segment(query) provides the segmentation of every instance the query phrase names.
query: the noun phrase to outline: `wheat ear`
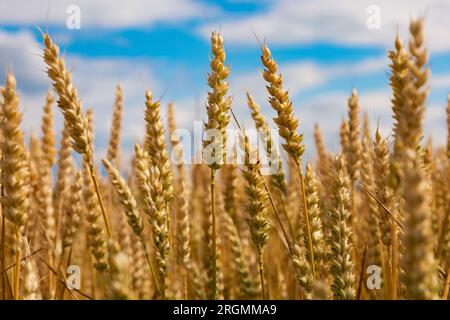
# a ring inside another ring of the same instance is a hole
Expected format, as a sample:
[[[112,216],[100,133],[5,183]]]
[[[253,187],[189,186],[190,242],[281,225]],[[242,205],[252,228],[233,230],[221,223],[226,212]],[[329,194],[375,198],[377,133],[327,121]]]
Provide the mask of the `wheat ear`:
[[[93,156],[90,146],[92,139],[92,133],[89,132],[85,118],[82,113],[81,101],[78,97],[77,91],[72,81],[70,72],[65,65],[64,59],[59,57],[59,48],[52,40],[48,34],[43,34],[44,44],[44,61],[47,66],[47,73],[49,77],[53,82],[53,86],[59,97],[58,106],[62,111],[67,127],[68,132],[72,139],[72,146],[74,150],[82,155],[88,165],[90,174],[94,185],[95,191],[101,210],[108,236],[111,237],[112,233],[108,218],[104,207],[99,188],[97,179],[95,175]]]
[[[40,202],[39,211],[44,223],[45,231],[49,246],[47,253],[49,262],[53,264],[55,257],[54,253],[52,249],[57,243],[57,239],[59,228],[58,224],[59,220],[55,213],[53,201],[52,167],[54,163],[55,149],[55,135],[53,129],[53,112],[52,107],[54,99],[49,90],[47,95],[46,102],[43,109],[43,113],[41,129],[42,133],[41,144],[41,157],[38,168],[40,185],[39,192]],[[54,276],[51,272],[48,279],[49,285],[49,291],[52,292],[54,288]]]
[[[404,181],[403,196],[405,200],[404,205],[405,218],[402,242],[405,247],[405,251],[401,259],[401,265],[403,272],[401,276],[402,281],[406,288],[406,297],[409,299],[438,299],[437,266],[434,256],[433,249],[433,239],[431,227],[430,205],[425,178],[421,162],[416,159],[415,150],[406,150],[406,157],[407,162],[404,171]]]
[[[178,245],[178,255],[180,259],[180,263],[185,266],[185,281],[189,280],[193,288],[196,287],[198,284],[192,271],[193,268],[191,256],[191,218],[189,202],[189,197],[190,193],[187,184],[187,179],[182,145],[179,137],[176,132],[177,126],[176,126],[174,106],[171,102],[168,107],[168,125],[174,162],[175,162],[178,174],[178,183],[177,198],[178,202],[177,229],[177,233],[179,238]],[[187,297],[189,293],[186,282],[185,289],[185,296]]]
[[[285,194],[287,186],[286,184],[285,173],[283,169],[282,164],[281,158],[278,151],[274,145],[271,137],[270,128],[267,123],[261,111],[261,107],[260,107],[249,93],[247,93],[247,104],[251,111],[251,115],[261,138],[268,157],[269,157],[270,161],[275,162],[277,167],[276,173],[271,175],[271,181],[273,186],[280,190],[281,194]]]
[[[360,136],[359,121],[359,108],[358,95],[356,89],[353,89],[350,98],[348,99],[349,133],[349,149],[347,163],[351,171],[349,171],[351,182],[354,186],[355,181],[358,179],[359,175],[361,146]],[[354,214],[354,211],[351,213]]]
[[[272,140],[270,129],[263,115],[262,115],[260,107],[249,93],[247,93],[247,103],[251,111],[251,115],[259,132],[259,136],[261,139],[269,161],[269,165],[274,169],[275,173],[271,175],[271,184],[273,187],[282,209],[281,211],[284,215],[287,221],[290,232],[295,240],[295,233],[291,219],[288,214],[288,211],[286,207],[286,196],[287,186],[281,158],[277,148],[274,144]]]
[[[119,158],[120,154],[120,135],[123,113],[123,91],[122,87],[119,83],[116,87],[115,98],[115,102],[114,106],[112,122],[108,147],[107,154],[107,160],[119,168],[120,166]]]
[[[154,101],[152,97],[152,92],[149,90],[146,91],[146,103],[145,101],[146,108],[145,112],[146,132],[146,139],[144,149],[147,153],[150,160],[149,164],[154,167],[158,168],[161,176],[161,182],[163,186],[163,191],[166,204],[170,201],[173,196],[173,189],[171,168],[165,140],[164,130],[160,115],[160,105],[159,101]]]
[[[383,139],[378,129],[377,129],[374,142],[373,143],[373,161],[375,181],[375,194],[380,204],[379,206],[380,218],[380,227],[381,241],[385,246],[390,247],[391,245],[391,231],[390,216],[383,207],[383,205],[388,208],[392,208],[392,194],[386,183],[387,174],[389,169],[389,154],[388,143],[386,139]]]
[[[333,240],[331,243],[330,266],[330,270],[333,278],[332,291],[335,299],[355,299],[356,294],[355,289],[355,277],[354,272],[355,268],[353,258],[353,247],[351,241],[351,229],[347,224],[349,220],[350,213],[348,209],[350,206],[349,186],[350,182],[345,171],[345,163],[342,156],[336,158],[335,163],[335,176],[334,183],[332,187],[332,207],[330,211],[330,215],[332,227],[331,232],[331,236]]]
[[[245,299],[251,298],[257,296],[258,292],[257,292],[251,277],[248,263],[245,258],[243,254],[243,249],[241,241],[238,230],[230,215],[227,213],[222,216],[227,237],[230,243],[231,251],[234,259],[233,260],[236,269],[237,275],[237,280],[239,288],[240,297]]]
[[[65,217],[62,229],[62,246],[63,250],[71,248],[73,244],[81,223],[81,219],[83,212],[82,197],[83,199],[82,188],[82,177],[80,172],[76,172],[74,179],[70,188],[70,199],[67,204],[65,212],[67,216]]]
[[[22,294],[23,296],[23,300],[41,300],[42,296],[40,292],[40,281],[37,266],[31,255],[29,242],[27,244],[27,238],[23,236],[21,241],[23,244],[24,249],[23,250],[25,254],[26,260],[22,262],[23,264],[23,290]]]
[[[429,68],[426,66],[428,58],[428,52],[424,45],[424,41],[423,20],[413,20],[410,25],[410,31],[411,37],[409,43],[409,51],[408,72],[407,77],[403,86],[402,95],[402,99],[403,105],[400,110],[396,128],[396,152],[400,152],[403,150],[409,149],[418,151],[423,134],[423,123],[425,108],[425,103],[428,93],[427,83],[429,76]]]
[[[311,299],[311,295],[312,287],[314,281],[311,276],[311,271],[310,266],[308,262],[305,258],[305,254],[302,249],[298,244],[294,244],[292,252],[293,251],[291,259],[294,265],[295,273],[296,278],[302,290],[303,298],[306,299]]]
[[[102,162],[110,178],[111,183],[113,186],[118,196],[119,200],[122,205],[124,212],[127,217],[127,221],[134,233],[139,239],[140,241],[144,241],[143,227],[143,222],[139,212],[136,200],[132,194],[130,189],[124,179],[120,175],[117,169],[113,167],[111,163],[107,160],[103,158]]]
[[[268,217],[268,210],[266,204],[268,199],[265,191],[263,178],[260,174],[260,164],[256,157],[257,156],[255,150],[252,150],[249,143],[247,135],[243,132],[239,140],[241,149],[243,149],[245,154],[243,176],[247,183],[245,188],[245,192],[248,198],[248,201],[245,207],[249,215],[247,220],[250,230],[253,242],[257,250],[261,284],[262,288],[262,298],[267,299],[265,288],[263,261],[264,248],[267,243],[271,226]]]
[[[132,193],[126,182],[120,175],[118,171],[112,165],[108,160],[101,160],[110,178],[112,184],[116,192],[124,210],[124,212],[127,218],[128,225],[130,226],[134,233],[141,243],[150,269],[154,276],[153,264],[152,266],[149,256],[144,234],[144,226],[142,218],[140,214],[137,202]],[[154,279],[155,287],[159,286],[158,285],[155,278]]]
[[[133,298],[130,291],[130,279],[128,273],[130,267],[129,262],[125,254],[121,252],[119,244],[113,240],[109,240],[108,245],[108,262],[110,266],[110,271],[108,275],[108,280],[107,291],[106,293],[108,298],[114,300],[125,300]]]
[[[272,58],[270,50],[267,46],[263,46],[261,60],[265,68],[263,72],[263,77],[268,83],[267,90],[269,94],[269,102],[274,110],[277,112],[277,116],[274,120],[278,127],[280,136],[285,140],[283,147],[290,156],[294,159],[299,177],[301,192],[303,203],[303,212],[306,226],[308,241],[308,247],[312,272],[315,279],[316,273],[314,258],[314,254],[310,224],[310,220],[306,200],[304,181],[301,164],[301,158],[304,152],[303,135],[297,133],[297,128],[299,123],[298,119],[294,116],[293,107],[287,91],[284,90],[283,86],[282,75],[277,73],[278,67],[276,61]]]
[[[153,243],[156,250],[156,272],[159,278],[159,293],[161,298],[165,299],[167,268],[167,259],[169,252],[169,231],[167,223],[167,219],[168,212],[163,190],[162,176],[157,167],[148,166],[149,161],[149,156],[136,143],[135,147],[136,161],[136,173],[141,196],[141,202],[147,215],[152,228]]]
[[[23,135],[20,126],[22,116],[19,110],[19,97],[16,91],[16,81],[12,73],[7,73],[5,86],[2,91],[2,100],[0,105],[1,113],[1,131],[3,138],[1,145],[1,150],[2,158],[1,165],[2,171],[1,180],[1,184],[3,192],[1,200],[3,216],[13,224],[15,229],[14,234],[15,261],[13,291],[14,299],[19,299],[20,286],[20,267],[21,245],[20,241],[21,231],[26,224],[28,219],[30,207],[29,195],[31,191],[30,186],[30,174],[26,156]]]
[[[227,142],[226,128],[231,118],[228,113],[231,106],[231,97],[227,96],[228,88],[227,79],[229,75],[229,67],[225,65],[226,55],[223,44],[223,36],[219,33],[213,32],[211,36],[211,46],[213,57],[210,63],[211,72],[208,75],[208,85],[212,90],[208,92],[207,103],[207,109],[208,121],[205,123],[204,128],[208,136],[203,142],[203,146],[204,150],[203,155],[211,171],[210,191],[211,199],[212,233],[212,257],[214,261],[217,259],[216,249],[217,245],[216,236],[216,223],[215,192],[216,172],[223,164],[226,157],[226,140]],[[216,299],[217,272],[215,263],[213,263],[212,277],[213,287],[214,285],[212,298]],[[211,151],[209,155],[206,152]]]
[[[305,177],[305,184],[306,198],[310,216],[310,220],[312,239],[315,256],[314,256],[317,269],[321,276],[327,273],[325,263],[326,253],[321,216],[321,209],[319,205],[318,186],[315,174],[312,169],[311,165],[307,162],[306,166]],[[308,244],[307,237],[304,237],[304,244],[306,248]],[[310,259],[307,251],[306,253],[306,259]],[[304,229],[304,234],[307,232]]]
[[[71,165],[73,160],[71,154],[72,149],[70,143],[70,136],[65,123],[64,127],[61,132],[61,137],[60,146],[58,151],[57,168],[57,173],[55,187],[55,201],[54,201],[58,216],[62,210],[64,202],[65,197],[69,189],[70,176],[71,172]]]
[[[318,156],[318,162],[319,160],[318,168],[319,172],[324,184],[331,180],[331,176],[328,169],[332,166],[332,160],[330,155],[325,146],[325,144],[320,126],[316,123],[314,127],[314,139]]]
[[[401,40],[398,34],[395,40],[395,50],[389,51],[388,56],[391,61],[390,67],[391,71],[390,80],[390,85],[392,89],[392,96],[391,100],[394,123],[394,157],[396,157],[403,147],[401,139],[402,137],[402,131],[405,130],[405,120],[403,116],[403,111],[405,103],[404,94],[404,90],[408,80],[408,56]]]
[[[85,216],[86,222],[86,230],[88,241],[88,245],[92,255],[95,259],[94,267],[100,272],[104,272],[108,269],[107,252],[106,242],[107,240],[103,229],[99,224],[99,219],[101,215],[97,199],[96,201],[95,189],[91,178],[89,166],[86,162],[83,162],[82,174],[83,182],[83,196],[86,208]]]
[[[365,216],[367,222],[369,234],[368,237],[368,265],[374,264],[379,265],[381,262],[381,258],[379,244],[381,240],[378,226],[380,218],[378,213],[379,209],[377,200],[367,192],[363,195],[366,202],[367,213],[366,211]],[[372,143],[369,131],[365,131],[362,142],[361,163],[361,184],[363,188],[373,194],[375,194],[375,176],[374,178]]]

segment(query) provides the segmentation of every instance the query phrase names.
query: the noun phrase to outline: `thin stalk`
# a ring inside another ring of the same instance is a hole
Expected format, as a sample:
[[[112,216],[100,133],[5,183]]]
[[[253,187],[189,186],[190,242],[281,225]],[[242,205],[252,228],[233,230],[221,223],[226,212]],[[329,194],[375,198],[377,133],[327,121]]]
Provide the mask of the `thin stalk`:
[[[16,252],[15,257],[14,278],[14,300],[19,300],[19,296],[20,274],[21,267],[20,269],[20,262],[21,258],[20,257],[21,253],[20,244],[20,231],[18,227],[16,227],[15,237],[16,239]]]
[[[266,289],[265,285],[264,276],[263,255],[263,250],[260,250],[258,253],[258,258],[259,272],[261,285],[262,293],[262,299],[265,300],[267,299]]]
[[[57,270],[61,270],[62,275],[64,272],[70,264],[71,263],[72,251],[72,247],[71,247],[67,249],[62,253],[60,262],[58,266]],[[62,285],[60,291],[59,297],[60,300],[64,300],[64,293],[66,286],[64,285]],[[58,290],[55,291],[56,295],[58,294]],[[67,261],[64,265],[64,260],[68,260]],[[63,264],[64,266],[66,268],[63,268]],[[67,259],[64,258],[67,256]],[[64,275],[61,276],[64,277]],[[57,289],[59,288],[58,286]]]
[[[296,241],[296,234],[291,220],[288,214],[288,212],[286,206],[285,198],[283,194],[282,195],[281,190],[278,190],[279,195],[281,204],[282,206],[282,211],[285,217],[288,224],[288,227],[291,234],[292,238],[294,240],[294,244]]]
[[[2,264],[2,280],[1,278],[2,286],[2,300],[6,300],[6,279],[5,264],[6,263],[5,256],[5,251],[6,253],[5,246],[5,226],[6,220],[4,214],[2,210],[2,228],[1,233],[2,249],[1,247],[2,253],[2,260],[1,258]],[[3,196],[3,188],[2,186],[1,190],[2,198]]]
[[[151,260],[149,256],[147,247],[144,241],[141,241],[142,244],[145,256],[150,269],[154,284],[155,284],[156,291],[160,294],[160,289],[155,272],[155,271],[151,262]]]
[[[307,235],[308,239],[308,244],[310,256],[310,261],[313,278],[316,279],[316,274],[314,256],[314,251],[313,247],[311,230],[308,210],[306,200],[306,194],[305,190],[304,179],[300,163],[298,160],[295,161],[297,169],[299,175],[301,191],[303,203],[303,209]]]
[[[97,288],[96,284],[97,280],[97,275],[96,270],[93,264],[93,260],[92,255],[90,255],[90,259],[91,275],[91,291],[93,299],[96,300],[97,292],[96,288]]]
[[[266,182],[264,178],[263,180],[264,186],[269,198],[269,201],[274,212],[278,223],[279,224],[286,242],[289,250],[290,255],[292,256],[293,254],[291,242],[283,225],[278,210],[275,205],[274,201],[271,194]],[[259,174],[261,175],[260,171]]]
[[[48,282],[49,293],[50,292],[56,291],[54,289],[54,275],[51,273],[49,273],[47,278]],[[55,262],[53,257],[53,253],[51,249],[50,248],[51,245],[49,245],[49,247],[47,251],[47,255],[48,261],[51,265],[54,265]]]
[[[162,283],[161,284],[162,287],[159,294],[160,295],[160,299],[162,300],[166,300],[166,277],[163,277],[161,280]]]
[[[357,300],[361,300],[361,299],[363,292],[363,288],[364,272],[366,263],[367,255],[367,250],[368,246],[367,243],[364,249],[364,250],[362,262],[359,278],[357,296]]]
[[[62,272],[63,278],[59,278],[57,275],[57,271],[52,268],[46,260],[41,257],[40,258],[40,259],[52,273],[56,276],[58,281],[62,284],[68,289],[67,286],[67,280],[64,274]],[[90,296],[75,288],[71,289],[76,292],[86,298],[90,300],[95,300],[95,298]],[[74,300],[78,300],[73,294],[71,291],[72,290],[68,290]]]
[[[171,224],[170,213],[171,215],[170,207],[170,203],[168,202],[166,202],[166,206],[167,218],[166,220],[168,233],[169,251],[169,257],[170,255],[173,247],[172,240]]]
[[[215,201],[215,185],[216,169],[211,168],[211,180],[210,184],[211,192],[211,203],[212,225],[212,258],[213,262],[212,271],[212,289],[213,287],[212,299],[216,301],[217,281],[217,263],[216,258],[217,260],[216,243],[216,224]]]
[[[112,233],[110,224],[104,206],[100,192],[94,168],[93,161],[92,159],[89,159],[89,169],[92,181],[93,181],[94,186],[95,190],[100,206],[102,214],[107,231],[108,238],[111,239],[112,237]]]
[[[392,280],[391,295],[393,300],[397,300],[398,298],[398,258],[399,260],[398,253],[398,238],[397,227],[395,221],[395,217],[396,213],[393,213],[393,215],[391,219],[391,241],[392,259],[391,268],[392,266],[391,274]]]
[[[390,266],[390,248],[385,247],[387,246],[382,245],[382,259],[384,262],[385,271],[384,269],[386,288],[385,286],[384,293],[384,299],[388,299],[392,297],[391,291],[392,292],[391,288],[392,284],[392,277],[391,273],[392,269]]]

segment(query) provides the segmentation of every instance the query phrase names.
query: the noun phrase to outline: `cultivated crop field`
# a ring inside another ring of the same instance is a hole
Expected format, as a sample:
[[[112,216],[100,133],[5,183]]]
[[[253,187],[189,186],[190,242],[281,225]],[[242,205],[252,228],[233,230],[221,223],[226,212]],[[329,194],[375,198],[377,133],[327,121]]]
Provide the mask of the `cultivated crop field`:
[[[423,19],[411,20],[408,40],[393,36],[391,49],[388,54],[391,97],[392,134],[384,136],[376,123],[360,110],[358,91],[355,87],[348,98],[348,112],[340,127],[340,151],[332,152],[326,148],[319,125],[314,130],[315,146],[308,146],[315,155],[313,161],[305,162],[301,108],[294,110],[290,95],[268,43],[261,43],[260,74],[266,84],[267,101],[258,101],[247,93],[248,108],[262,143],[256,147],[233,111],[233,97],[229,91],[230,68],[226,58],[226,41],[220,32],[211,32],[210,70],[205,80],[209,87],[205,107],[203,144],[196,152],[201,154],[202,163],[185,163],[183,141],[177,133],[177,105],[169,104],[166,113],[150,88],[142,93],[143,119],[145,123],[145,139],[136,143],[132,162],[121,159],[121,131],[124,111],[123,96],[127,89],[118,84],[115,92],[102,92],[116,97],[106,158],[100,159],[94,151],[94,114],[84,103],[58,45],[49,33],[42,32],[42,55],[50,89],[43,105],[41,133],[27,137],[21,123],[23,109],[14,73],[9,71],[0,89],[1,220],[0,251],[1,262],[0,297],[4,299],[316,299],[324,300],[383,299],[448,299],[450,282],[450,135],[447,145],[434,145],[424,138],[423,120],[430,88],[428,60]],[[63,114],[64,124],[62,132],[55,132],[55,112]],[[238,132],[233,151],[226,147],[230,143],[227,128]],[[263,117],[259,103],[271,105],[272,118]],[[446,121],[450,132],[450,101]],[[271,172],[263,171],[268,158]],[[273,139],[272,129],[276,129],[277,139]]]

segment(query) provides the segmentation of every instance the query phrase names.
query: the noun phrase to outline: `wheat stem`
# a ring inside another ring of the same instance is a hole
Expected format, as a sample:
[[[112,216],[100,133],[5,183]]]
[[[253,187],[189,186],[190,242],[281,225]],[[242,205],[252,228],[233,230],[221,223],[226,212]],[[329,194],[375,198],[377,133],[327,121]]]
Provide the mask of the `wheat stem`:
[[[215,187],[216,173],[216,169],[211,168],[211,179],[210,183],[211,197],[211,204],[212,226],[212,261],[213,259],[212,266],[212,299],[216,301],[217,289],[217,266],[216,261],[217,257],[216,238],[216,218],[215,195]]]
[[[265,300],[267,299],[267,295],[265,282],[264,277],[264,263],[263,250],[259,250],[258,253],[258,261],[259,273],[261,285],[262,295],[262,299]]]

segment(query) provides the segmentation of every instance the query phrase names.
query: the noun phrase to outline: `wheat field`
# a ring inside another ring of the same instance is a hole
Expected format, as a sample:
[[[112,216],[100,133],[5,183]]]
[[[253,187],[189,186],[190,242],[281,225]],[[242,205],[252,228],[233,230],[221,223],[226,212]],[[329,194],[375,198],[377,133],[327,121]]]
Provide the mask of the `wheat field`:
[[[51,88],[44,103],[40,136],[25,137],[21,127],[21,103],[14,74],[10,71],[0,89],[1,221],[1,299],[53,299],[62,300],[108,299],[289,299],[347,300],[374,299],[448,299],[450,283],[450,134],[447,146],[436,146],[424,141],[423,124],[429,90],[428,54],[423,33],[423,19],[410,22],[409,37],[405,43],[397,35],[388,54],[393,126],[391,135],[383,136],[376,124],[360,111],[358,91],[354,88],[348,100],[348,113],[339,130],[340,151],[336,154],[326,149],[319,125],[314,126],[315,158],[311,163],[304,161],[301,108],[297,115],[276,61],[267,45],[261,45],[261,75],[266,83],[267,101],[273,110],[273,119],[265,119],[257,101],[247,93],[248,109],[275,170],[271,175],[262,174],[261,151],[252,144],[242,124],[234,117],[224,39],[220,33],[212,32],[204,131],[220,133],[203,139],[203,163],[185,165],[182,144],[175,119],[177,106],[169,103],[167,117],[162,116],[160,103],[149,88],[142,96],[145,139],[136,143],[132,162],[121,162],[121,135],[124,87],[117,85],[116,94],[106,159],[95,158],[93,128],[95,124],[92,110],[85,108],[58,46],[49,34],[42,33],[42,54]],[[227,150],[227,130],[236,127],[242,161],[229,163]],[[62,112],[65,126],[58,137],[54,130],[55,112]],[[282,145],[280,149],[268,133],[276,128]],[[450,133],[450,99],[447,108],[447,126]]]

